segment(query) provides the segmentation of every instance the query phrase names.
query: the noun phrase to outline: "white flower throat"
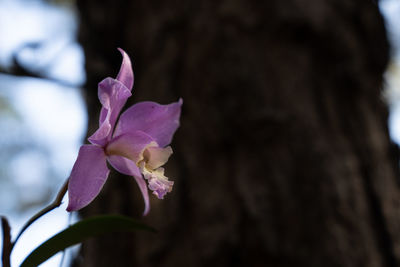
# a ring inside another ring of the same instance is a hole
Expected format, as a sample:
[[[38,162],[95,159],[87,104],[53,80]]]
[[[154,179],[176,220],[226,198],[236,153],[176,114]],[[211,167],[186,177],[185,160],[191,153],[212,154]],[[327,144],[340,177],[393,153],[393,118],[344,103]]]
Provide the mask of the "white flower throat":
[[[165,148],[160,148],[156,142],[152,142],[146,146],[142,153],[140,158],[136,163],[144,177],[148,181],[148,185],[149,189],[153,191],[153,194],[157,196],[159,199],[163,199],[164,195],[169,192],[171,192],[172,188],[174,182],[169,180],[164,174],[164,168],[161,167],[168,161],[168,159],[173,152],[171,147],[169,146]]]

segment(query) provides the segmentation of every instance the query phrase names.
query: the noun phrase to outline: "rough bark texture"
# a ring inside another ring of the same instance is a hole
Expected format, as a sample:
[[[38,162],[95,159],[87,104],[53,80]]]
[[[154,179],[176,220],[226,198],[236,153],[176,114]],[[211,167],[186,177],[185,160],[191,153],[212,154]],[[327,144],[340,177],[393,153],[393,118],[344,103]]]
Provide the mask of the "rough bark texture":
[[[167,173],[175,182],[174,190],[163,201],[152,199],[152,209],[145,221],[159,229],[159,233],[120,234],[88,242],[83,245],[83,257],[78,258],[76,266],[277,266],[400,266],[400,208],[399,181],[396,149],[390,142],[387,129],[387,109],[381,98],[382,75],[388,59],[388,49],[383,22],[376,4],[371,1],[325,0],[254,1],[240,0],[219,1],[147,0],[77,1],[81,19],[80,40],[86,53],[87,97],[91,133],[97,126],[97,116],[100,108],[97,98],[97,83],[106,76],[116,75],[121,59],[115,47],[123,47],[132,57],[136,76],[133,101],[152,100],[167,104],[183,96],[184,103],[181,125],[173,142],[174,154],[166,167]],[[81,213],[85,216],[108,212],[117,212],[139,217],[143,209],[143,202],[134,180],[113,174],[99,198]]]

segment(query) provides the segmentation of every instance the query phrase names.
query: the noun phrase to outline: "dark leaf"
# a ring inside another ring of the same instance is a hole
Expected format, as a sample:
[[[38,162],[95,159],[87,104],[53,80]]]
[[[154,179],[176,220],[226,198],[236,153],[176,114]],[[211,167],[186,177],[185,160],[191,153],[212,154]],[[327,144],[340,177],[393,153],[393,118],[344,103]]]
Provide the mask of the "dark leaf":
[[[57,253],[69,247],[80,243],[86,239],[93,237],[115,232],[119,232],[143,230],[154,232],[156,231],[154,229],[131,218],[117,215],[107,215],[103,216],[99,216],[93,217],[80,221],[55,235],[43,243],[28,255],[27,257],[21,265],[21,267],[37,266],[45,261]]]

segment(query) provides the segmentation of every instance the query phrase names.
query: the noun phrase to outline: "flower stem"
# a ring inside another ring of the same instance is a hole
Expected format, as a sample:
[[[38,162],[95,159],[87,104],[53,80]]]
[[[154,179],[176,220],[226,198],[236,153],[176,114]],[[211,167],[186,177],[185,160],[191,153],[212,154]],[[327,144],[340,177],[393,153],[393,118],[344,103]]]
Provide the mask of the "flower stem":
[[[10,226],[6,217],[2,216],[1,217],[1,221],[3,237],[3,242],[2,259],[2,263],[3,267],[10,267],[10,257],[12,248],[11,237],[10,230],[11,232]]]
[[[69,178],[68,178],[60,189],[56,197],[53,202],[37,213],[28,220],[22,228],[18,234],[15,239],[11,244],[11,245],[10,254],[14,246],[20,237],[24,232],[31,224],[50,211],[60,206],[62,202],[62,200],[67,191]]]

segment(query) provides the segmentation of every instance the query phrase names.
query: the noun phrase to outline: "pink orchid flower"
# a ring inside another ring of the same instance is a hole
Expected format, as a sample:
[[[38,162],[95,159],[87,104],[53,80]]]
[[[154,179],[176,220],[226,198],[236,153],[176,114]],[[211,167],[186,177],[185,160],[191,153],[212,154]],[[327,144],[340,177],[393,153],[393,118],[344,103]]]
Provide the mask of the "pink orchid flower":
[[[90,145],[82,145],[75,163],[71,172],[68,188],[69,203],[66,211],[75,211],[87,206],[100,192],[108,177],[109,173],[107,162],[115,169],[121,173],[134,177],[143,195],[145,205],[144,216],[150,211],[149,198],[146,181],[147,179],[148,187],[159,199],[163,199],[164,195],[172,190],[173,183],[164,174],[164,170],[161,166],[165,164],[172,153],[172,149],[169,145],[175,132],[179,126],[179,121],[182,103],[182,98],[177,102],[164,106],[154,102],[141,102],[132,106],[122,113],[117,124],[117,119],[122,108],[130,96],[134,78],[130,58],[123,50],[119,49],[123,57],[121,68],[116,79],[108,77],[99,83],[98,96],[102,106],[99,121],[99,128],[93,135],[88,138]]]

